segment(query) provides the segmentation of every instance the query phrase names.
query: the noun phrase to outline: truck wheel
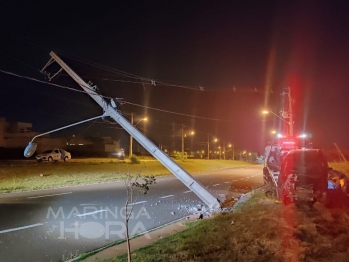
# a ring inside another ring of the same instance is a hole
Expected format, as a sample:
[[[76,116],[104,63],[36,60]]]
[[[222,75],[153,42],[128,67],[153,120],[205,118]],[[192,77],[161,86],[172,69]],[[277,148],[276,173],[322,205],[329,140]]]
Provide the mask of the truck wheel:
[[[65,163],[66,162],[68,161],[68,157],[66,155],[64,158]]]
[[[50,156],[48,159],[48,162],[52,162],[53,160],[52,156],[51,158]]]

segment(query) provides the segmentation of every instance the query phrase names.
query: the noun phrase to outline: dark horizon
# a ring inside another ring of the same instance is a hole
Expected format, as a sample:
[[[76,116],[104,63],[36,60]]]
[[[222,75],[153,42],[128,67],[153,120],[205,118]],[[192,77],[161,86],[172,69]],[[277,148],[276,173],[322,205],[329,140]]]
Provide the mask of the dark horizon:
[[[243,2],[227,1],[212,3],[208,1],[174,2],[125,3],[93,4],[88,2],[81,6],[60,2],[35,5],[21,0],[5,4],[0,17],[3,27],[1,31],[0,70],[44,81],[45,77],[38,72],[49,60],[49,51],[54,50],[83,80],[95,82],[104,96],[117,97],[136,105],[124,104],[123,111],[126,115],[132,113],[150,118],[148,123],[140,126],[156,145],[162,143],[170,146],[170,138],[174,132],[179,134],[181,124],[196,131],[196,136],[190,139],[194,150],[201,148],[200,144],[206,142],[208,133],[227,143],[232,143],[238,148],[262,153],[265,145],[271,139],[270,130],[280,127],[280,120],[272,115],[262,116],[261,111],[268,108],[277,114],[283,107],[282,91],[290,85],[294,100],[295,134],[310,133],[315,146],[321,148],[332,148],[335,141],[341,148],[349,148],[347,118],[345,113],[348,97],[348,32],[349,19],[346,15],[348,10],[347,3],[320,1],[315,3],[267,1],[262,3],[251,1]],[[14,121],[31,122],[35,131],[44,132],[101,114],[101,109],[85,94],[17,77],[0,72],[2,87],[0,115]],[[100,134],[122,140],[123,146],[128,144],[128,136],[125,131],[113,129],[114,125],[106,124],[99,120],[94,123],[88,123],[60,132],[57,136]],[[80,89],[65,73],[61,73],[52,83]],[[49,67],[50,72],[54,72],[58,67]],[[151,84],[151,80],[155,80],[156,86]],[[172,130],[174,122],[177,130]]]

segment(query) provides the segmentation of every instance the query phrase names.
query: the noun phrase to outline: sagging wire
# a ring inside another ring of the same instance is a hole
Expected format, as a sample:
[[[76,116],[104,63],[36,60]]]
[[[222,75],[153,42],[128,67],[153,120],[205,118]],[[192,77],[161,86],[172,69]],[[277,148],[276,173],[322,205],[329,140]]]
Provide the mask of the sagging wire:
[[[222,121],[231,122],[228,120],[219,119],[203,117],[186,114],[155,108],[142,105],[125,101],[119,98],[114,98],[100,94],[99,95],[99,96],[105,98],[112,103],[112,101],[116,100],[118,102],[114,102],[116,107],[126,104],[145,108],[162,112],[166,112],[166,113],[178,115],[195,118],[210,120],[217,121]],[[94,93],[89,93],[84,90],[80,90],[73,88],[56,84],[49,82],[36,79],[31,77],[23,76],[10,72],[2,70],[0,70],[0,72],[6,74],[17,77],[37,82],[44,84],[46,84],[76,92],[82,93],[90,95],[97,95]],[[118,109],[120,110],[120,106]],[[107,102],[106,105],[104,106],[107,106]]]
[[[121,106],[125,104],[129,104],[128,105],[140,107],[152,110],[181,116],[193,118],[213,121],[232,122],[252,122],[247,120],[243,121],[235,121],[215,118],[211,118],[193,115],[176,112],[157,108],[153,107],[146,106],[122,100],[121,98],[114,98],[100,94],[97,94],[99,96],[106,99],[107,101],[106,101],[103,109],[105,110],[108,105],[107,100],[108,101],[112,104],[114,103],[115,109],[119,111],[122,115],[121,110]],[[6,74],[17,77],[37,82],[50,85],[64,89],[77,92],[95,96],[96,94],[87,92],[84,90],[80,90],[73,88],[56,84],[49,82],[36,79],[31,77],[23,76],[10,72],[2,70],[0,70],[0,72]],[[258,122],[262,121],[266,121],[264,120],[259,120]]]
[[[136,81],[110,80],[112,79],[102,79],[100,80],[111,81],[125,82],[137,84],[142,84],[143,88],[145,88],[145,85],[160,86],[165,86],[182,88],[196,91],[205,92],[234,92],[232,93],[241,92],[249,92],[256,93],[265,94],[265,91],[268,91],[268,93],[273,94],[273,90],[267,90],[262,88],[258,89],[256,87],[252,88],[236,88],[235,86],[227,88],[222,88],[218,90],[217,89],[213,90],[211,88],[207,88],[201,85],[195,86],[181,85],[168,83],[160,81],[155,81],[154,79],[143,77],[123,71],[91,61],[74,56],[66,53],[62,51],[58,51],[67,57],[85,64],[117,74],[126,77],[140,80],[140,82]],[[25,37],[15,33],[9,32],[9,34],[21,41],[31,44],[46,50],[52,49],[52,48],[42,44],[29,38]]]

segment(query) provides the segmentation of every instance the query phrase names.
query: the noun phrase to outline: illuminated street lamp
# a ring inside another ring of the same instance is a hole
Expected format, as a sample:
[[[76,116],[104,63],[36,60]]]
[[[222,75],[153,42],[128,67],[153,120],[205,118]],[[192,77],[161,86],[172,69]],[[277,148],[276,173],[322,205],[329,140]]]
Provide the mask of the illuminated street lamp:
[[[273,112],[269,110],[265,110],[261,112],[264,114],[268,114],[270,113],[272,114],[283,121],[284,122],[289,126],[289,136],[293,136],[293,122],[291,121],[287,122],[289,121],[287,121],[283,118]],[[290,119],[292,119],[291,116]]]
[[[210,140],[209,135],[208,133],[207,140],[207,145],[208,151],[207,149],[208,154],[207,159],[209,159],[209,153],[211,153],[210,148]],[[213,142],[217,142],[218,140],[219,139],[215,138],[211,141]]]
[[[223,153],[222,151],[223,155],[223,158],[225,161],[226,157],[226,152],[229,150],[226,150],[226,146],[224,142],[223,147]],[[233,146],[230,144],[228,144],[227,147],[229,147],[229,148]]]
[[[223,150],[225,151],[223,151],[224,157],[224,161],[226,158],[226,151],[227,151],[225,147],[225,145]],[[232,144],[228,144],[227,147],[229,148],[233,147],[233,151],[234,149],[234,146]],[[234,158],[234,151],[233,152],[233,160]]]
[[[131,113],[131,124],[135,126],[135,127],[142,121],[147,121],[148,119],[149,118],[145,117],[141,119],[135,124],[133,123],[134,121],[133,113]],[[131,158],[133,153],[133,138],[134,137],[130,136],[129,154],[130,159]]]
[[[181,133],[182,143],[182,157],[184,160],[184,138],[189,135],[193,135],[196,133],[193,131],[188,132],[190,133],[184,133],[184,125],[182,125]]]
[[[240,152],[240,162],[242,160],[241,151]],[[245,155],[246,153],[246,151],[243,151],[242,154]],[[247,160],[247,157],[246,158]]]

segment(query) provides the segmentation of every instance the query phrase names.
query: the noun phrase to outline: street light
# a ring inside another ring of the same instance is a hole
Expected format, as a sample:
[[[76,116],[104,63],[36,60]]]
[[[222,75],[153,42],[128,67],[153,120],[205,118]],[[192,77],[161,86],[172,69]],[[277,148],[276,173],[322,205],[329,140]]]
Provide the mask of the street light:
[[[273,112],[269,110],[265,110],[261,112],[264,114],[272,113],[270,114],[272,114],[283,121],[284,122],[289,126],[289,136],[293,136],[293,122],[291,121],[287,122],[289,121],[287,121],[283,118]]]
[[[43,133],[33,137],[33,138],[28,144],[24,151],[24,156],[27,158],[31,157],[35,152],[37,148],[37,143],[34,143],[34,139],[41,136],[58,131],[64,129],[80,124],[93,120],[104,117],[106,115],[101,115],[103,116],[99,116],[87,119],[76,123],[72,124],[56,129],[52,130],[48,132]]]
[[[240,152],[240,161],[242,161],[241,150]],[[246,151],[242,152],[243,155],[247,154],[246,153]]]
[[[209,134],[207,134],[207,145],[208,151],[207,149],[208,154],[207,159],[209,159],[210,149],[210,143]],[[218,140],[219,139],[215,138],[211,141],[213,142],[217,142]]]
[[[224,153],[223,151],[224,155],[224,161],[226,158],[226,149],[224,145]],[[233,147],[233,151],[234,150],[234,146],[231,144],[226,145],[229,147],[227,148],[229,148]],[[233,160],[234,158],[234,151],[233,152]]]
[[[134,137],[130,136],[130,140],[129,153],[129,158],[131,158],[133,153],[133,138]],[[148,119],[149,118],[145,117],[141,119],[134,125],[133,123],[134,119],[133,117],[133,113],[131,113],[131,124],[136,127],[141,121],[147,121]]]
[[[194,135],[195,133],[194,131],[190,131],[188,134],[184,133],[184,125],[182,124],[181,134],[182,142],[182,159],[184,159],[184,138],[188,135]]]

